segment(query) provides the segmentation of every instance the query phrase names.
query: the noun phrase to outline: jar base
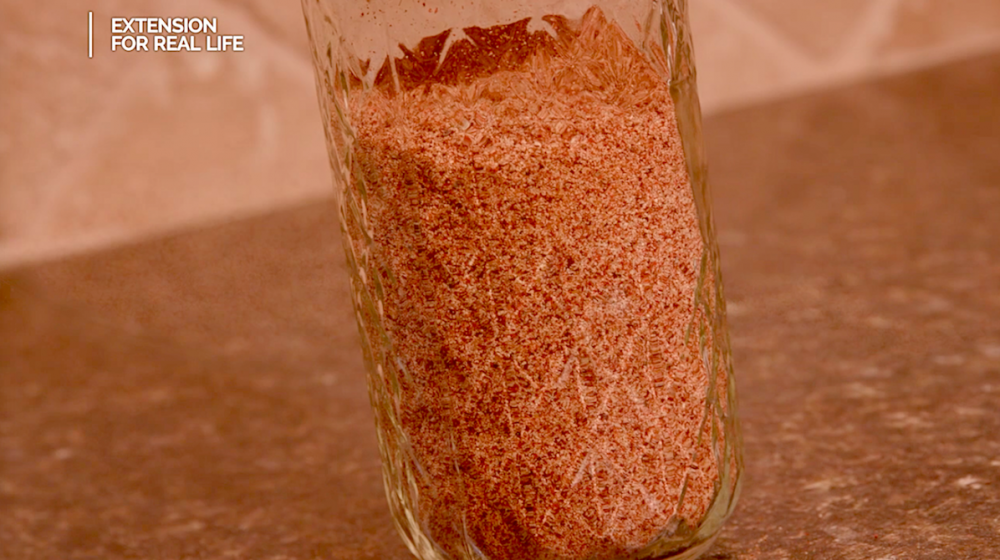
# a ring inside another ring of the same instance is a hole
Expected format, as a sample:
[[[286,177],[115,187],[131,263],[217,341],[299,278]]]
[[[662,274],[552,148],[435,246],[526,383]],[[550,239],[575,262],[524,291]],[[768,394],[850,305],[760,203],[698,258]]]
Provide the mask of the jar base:
[[[650,560],[694,560],[705,554],[715,543],[720,533],[717,533],[705,541],[693,547],[673,555],[659,557]]]

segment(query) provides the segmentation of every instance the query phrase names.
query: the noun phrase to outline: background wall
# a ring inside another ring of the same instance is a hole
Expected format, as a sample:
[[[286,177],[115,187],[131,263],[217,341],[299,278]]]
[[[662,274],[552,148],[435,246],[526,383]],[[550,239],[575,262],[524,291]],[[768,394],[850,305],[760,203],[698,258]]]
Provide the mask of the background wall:
[[[0,0],[0,268],[267,211],[330,195],[331,190],[303,24],[298,0],[108,0],[27,2]],[[1000,48],[1000,0],[689,0],[703,106],[707,113],[874,75],[901,71]],[[218,17],[220,32],[245,35],[246,52],[224,54],[108,53],[108,18],[128,16],[200,16]],[[95,57],[87,59],[87,10],[95,11]]]

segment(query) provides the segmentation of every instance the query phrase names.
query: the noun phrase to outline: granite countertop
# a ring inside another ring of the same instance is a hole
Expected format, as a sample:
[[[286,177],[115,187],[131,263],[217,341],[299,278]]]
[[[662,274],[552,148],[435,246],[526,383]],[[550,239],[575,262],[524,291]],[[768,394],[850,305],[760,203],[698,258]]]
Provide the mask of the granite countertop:
[[[742,110],[708,119],[706,126],[746,445],[746,486],[740,505],[709,559],[994,559],[1000,550],[1000,150],[1000,56],[991,56],[876,82]],[[381,484],[376,444],[332,205],[317,204],[115,250],[0,274],[0,559],[403,559],[409,557],[391,524]]]

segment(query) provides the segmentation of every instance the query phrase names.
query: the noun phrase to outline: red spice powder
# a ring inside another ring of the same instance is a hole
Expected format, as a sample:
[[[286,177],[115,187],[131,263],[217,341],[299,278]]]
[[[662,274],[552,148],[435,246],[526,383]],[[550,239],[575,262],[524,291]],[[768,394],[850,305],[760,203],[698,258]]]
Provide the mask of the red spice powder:
[[[470,39],[452,44],[443,64],[437,63],[447,35],[428,38],[398,63],[395,75],[384,66],[374,90],[352,101],[350,114],[357,138],[346,214],[350,249],[372,309],[361,314],[362,329],[379,372],[394,371],[376,381],[390,402],[377,403],[384,446],[402,449],[413,462],[415,522],[445,554],[466,558],[477,550],[490,559],[607,558],[634,552],[662,535],[699,525],[719,487],[718,435],[705,420],[709,370],[692,327],[707,321],[696,302],[704,245],[667,83],[618,27],[594,8],[574,30],[564,19],[549,18],[558,36],[528,32],[524,22],[489,30],[465,30]]]

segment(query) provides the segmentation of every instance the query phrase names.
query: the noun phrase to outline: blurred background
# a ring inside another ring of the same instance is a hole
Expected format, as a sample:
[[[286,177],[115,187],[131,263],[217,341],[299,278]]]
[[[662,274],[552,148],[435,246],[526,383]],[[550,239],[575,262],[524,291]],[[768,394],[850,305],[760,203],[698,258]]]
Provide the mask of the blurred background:
[[[134,241],[326,198],[332,194],[302,16],[297,0],[92,0],[88,2],[21,2],[1,0],[0,15],[0,269]],[[877,75],[901,72],[1000,49],[1000,1],[984,0],[690,0],[703,107],[708,115],[756,102],[829,87]],[[113,53],[107,48],[110,16],[191,16],[195,14],[218,18],[221,33],[245,35],[245,53]],[[87,12],[94,11],[95,54],[87,59]]]

